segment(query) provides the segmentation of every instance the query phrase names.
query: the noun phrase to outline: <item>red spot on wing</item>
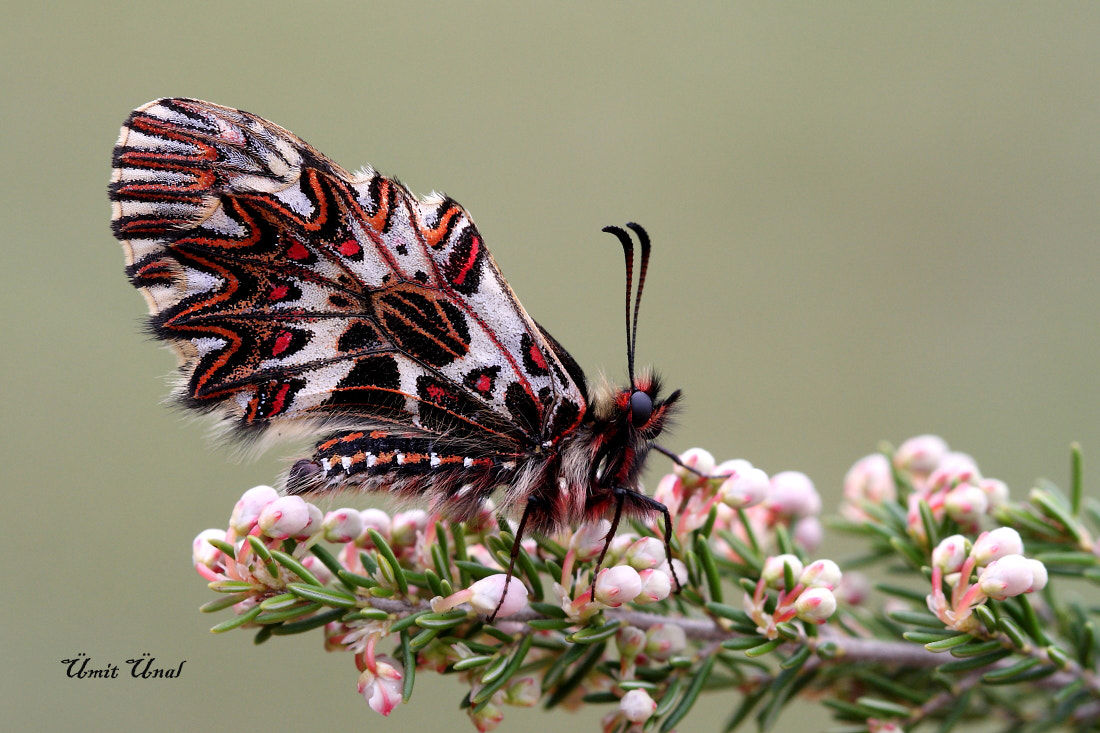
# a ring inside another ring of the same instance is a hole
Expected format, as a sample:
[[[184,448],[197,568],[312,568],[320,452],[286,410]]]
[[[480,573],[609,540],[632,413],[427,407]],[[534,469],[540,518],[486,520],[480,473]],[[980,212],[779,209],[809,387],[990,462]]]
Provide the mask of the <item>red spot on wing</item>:
[[[287,251],[287,257],[294,260],[304,260],[309,258],[310,254],[308,249],[300,242],[295,241]]]
[[[281,300],[287,296],[289,289],[287,285],[278,285],[272,289],[268,296],[269,301],[276,301]]]
[[[290,345],[294,335],[289,331],[283,330],[276,337],[274,346],[272,350],[272,355],[277,356],[287,349]]]
[[[529,353],[530,357],[540,369],[545,370],[548,368],[541,352],[534,343],[530,346]]]
[[[480,248],[480,237],[473,237],[471,240],[469,254],[465,262],[459,271],[452,280],[455,285],[462,285],[466,276],[477,260]]]
[[[353,239],[348,239],[339,246],[339,251],[343,256],[350,257],[354,256],[360,253],[361,249],[359,243]]]
[[[436,385],[429,385],[426,391],[430,398],[437,403],[442,403],[446,397],[446,391],[442,388]]]
[[[478,379],[474,388],[483,393],[487,393],[491,387],[491,379],[486,375],[481,375]]]
[[[290,384],[283,384],[279,389],[272,403],[272,407],[268,414],[269,416],[279,414],[284,410],[286,395],[290,388]]]

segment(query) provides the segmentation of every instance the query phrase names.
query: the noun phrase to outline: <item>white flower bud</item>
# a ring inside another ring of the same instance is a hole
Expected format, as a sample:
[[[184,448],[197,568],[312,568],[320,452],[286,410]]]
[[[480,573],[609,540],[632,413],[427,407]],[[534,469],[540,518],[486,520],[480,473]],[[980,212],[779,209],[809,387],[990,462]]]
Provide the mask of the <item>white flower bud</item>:
[[[664,545],[662,541],[652,537],[644,537],[633,542],[626,550],[623,556],[623,560],[632,567],[639,571],[658,567],[666,560]]]
[[[698,479],[698,475],[687,469],[692,469],[703,476],[712,476],[716,463],[712,454],[703,448],[690,448],[679,456],[682,465],[676,465],[673,469],[675,474],[685,479],[690,483]]]
[[[770,479],[763,470],[753,467],[746,461],[731,461],[723,464],[717,470],[726,468],[730,475],[721,485],[718,491],[721,501],[727,506],[734,509],[743,508],[756,505],[763,501],[767,495],[770,487]],[[728,471],[729,464],[744,464],[732,472]]]
[[[792,538],[796,544],[809,551],[816,550],[821,544],[824,538],[824,528],[817,516],[805,516],[796,521],[792,530]]]
[[[823,622],[833,615],[837,606],[836,598],[832,592],[826,588],[819,587],[809,589],[799,595],[794,604],[798,616],[801,620],[817,623]]]
[[[895,500],[897,492],[890,463],[886,456],[879,453],[866,456],[858,461],[850,468],[843,481],[843,496],[846,501],[857,504],[864,500],[877,504]]]
[[[390,543],[398,547],[410,547],[416,543],[418,533],[424,530],[427,525],[427,512],[420,510],[411,510],[395,514],[392,521]]]
[[[644,653],[653,658],[662,661],[667,660],[685,649],[687,644],[686,635],[682,627],[675,624],[655,624],[646,631],[647,640]]]
[[[310,524],[310,513],[307,502],[298,496],[279,497],[265,506],[257,519],[257,524],[263,533],[274,539],[286,539],[302,532]]]
[[[368,668],[362,672],[358,681],[358,690],[368,702],[372,710],[387,717],[398,704],[402,703],[403,689],[403,668],[401,664],[387,657],[383,656],[375,658],[374,669]]]
[[[635,723],[642,723],[649,719],[656,710],[657,704],[644,689],[629,690],[621,699],[619,708],[624,718]]]
[[[997,479],[982,479],[978,484],[980,489],[987,494],[989,506],[993,508],[1000,507],[1007,503],[1010,497],[1010,492],[1008,487],[1004,482]]]
[[[325,540],[336,543],[345,543],[354,540],[363,533],[364,527],[361,513],[358,509],[342,508],[330,512],[325,516],[322,524]]]
[[[616,644],[618,648],[621,659],[631,661],[641,653],[645,647],[646,641],[646,635],[644,631],[634,626],[623,626],[616,633]]]
[[[307,502],[306,505],[309,518],[307,524],[297,534],[293,535],[294,540],[303,541],[307,540],[315,534],[321,531],[324,517],[320,509],[314,504]]]
[[[509,578],[504,574],[493,574],[473,583],[469,588],[472,594],[468,600],[469,604],[478,612],[485,615],[490,615],[496,612],[498,618],[505,617],[513,615],[526,607],[528,595],[527,589],[521,581],[514,576]],[[503,603],[500,601],[503,594]]]
[[[973,523],[985,514],[989,504],[987,494],[978,487],[971,484],[961,484],[949,491],[944,498],[944,509],[946,514],[957,522],[962,523]]]
[[[971,553],[977,565],[982,566],[988,565],[996,559],[1009,555],[1021,555],[1024,550],[1023,542],[1017,530],[1011,527],[1000,527],[982,533],[975,542]]]
[[[581,525],[573,534],[570,540],[569,548],[575,552],[578,561],[585,562],[595,559],[603,551],[611,525],[610,521],[602,519],[597,522],[589,522]]]
[[[1048,572],[1041,561],[1034,559],[1027,559],[1032,571],[1033,579],[1032,584],[1026,592],[1030,593],[1042,590],[1046,585],[1048,581]]]
[[[821,499],[809,477],[799,471],[784,471],[771,477],[768,491],[764,502],[767,507],[777,514],[789,517],[802,517],[820,514],[822,507]]]
[[[660,601],[668,597],[671,592],[671,579],[665,571],[659,569],[651,568],[638,572],[642,583],[641,589],[634,599],[635,603],[642,604]]]
[[[533,707],[538,704],[541,694],[540,686],[533,677],[526,676],[519,678],[513,678],[504,689],[504,702],[509,705],[520,707]]]
[[[842,579],[842,574],[838,564],[829,559],[821,559],[813,562],[806,567],[799,577],[798,582],[807,587],[821,587],[833,590],[839,586]]]
[[[260,485],[246,491],[236,504],[232,513],[229,524],[239,535],[246,535],[252,530],[262,510],[269,504],[279,498],[278,492],[270,486]]]
[[[765,561],[761,575],[768,587],[775,588],[785,588],[785,565],[790,565],[795,580],[800,577],[804,569],[801,561],[794,554],[783,554],[769,557]]]
[[[978,573],[978,586],[988,596],[996,600],[1001,600],[1031,591],[1035,583],[1033,561],[1018,554],[1012,554],[999,557]]]
[[[921,435],[907,440],[898,448],[893,457],[895,466],[919,475],[927,475],[937,468],[943,458],[948,453],[949,448],[946,442],[938,436],[932,435]]]
[[[214,570],[222,557],[222,552],[206,540],[211,539],[226,541],[226,531],[219,529],[207,529],[198,534],[193,541],[193,562],[196,566],[201,565]]]
[[[601,570],[595,582],[594,599],[600,603],[612,607],[618,607],[625,603],[633,601],[642,590],[642,581],[637,571],[628,565],[618,565],[613,567]]]
[[[970,541],[962,535],[956,534],[941,540],[932,553],[932,566],[939,567],[945,573],[953,573],[958,572],[970,553]]]
[[[388,541],[391,536],[392,521],[389,515],[384,510],[373,508],[360,511],[360,516],[362,524],[362,531],[356,539],[357,546],[366,547],[373,547],[368,534],[368,529],[374,529]]]

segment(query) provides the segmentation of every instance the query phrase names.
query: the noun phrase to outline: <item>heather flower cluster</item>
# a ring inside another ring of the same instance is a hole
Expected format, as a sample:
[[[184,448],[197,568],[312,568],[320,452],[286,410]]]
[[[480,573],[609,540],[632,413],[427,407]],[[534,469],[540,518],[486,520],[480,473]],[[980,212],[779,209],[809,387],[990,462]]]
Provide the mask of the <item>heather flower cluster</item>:
[[[973,544],[963,535],[954,535],[941,541],[932,553],[932,592],[928,597],[928,607],[944,624],[945,628],[966,632],[980,632],[980,622],[972,614],[973,608],[989,599],[1002,600],[1010,597],[1042,590],[1047,584],[1048,574],[1042,562],[1022,556],[1024,546],[1019,533],[1011,527],[1000,527],[981,534]],[[950,602],[944,591],[945,584],[951,589]]]
[[[862,506],[865,501],[877,505],[897,499],[899,492],[895,477],[900,474],[906,482],[907,528],[913,538],[926,542],[925,525],[920,512],[922,502],[930,511],[932,518],[938,522],[948,518],[969,533],[978,531],[984,519],[1009,500],[1009,488],[1000,480],[983,477],[974,459],[965,453],[951,451],[944,439],[933,435],[921,435],[904,442],[893,455],[892,461],[882,454],[872,454],[858,461],[844,478],[844,501],[840,510],[841,516],[858,521],[867,516]]]
[[[600,727],[607,733],[674,730],[705,689],[725,689],[736,705],[730,727],[753,716],[766,729],[798,690],[826,700],[837,716],[863,730],[902,730],[926,720],[962,720],[963,692],[975,685],[1013,686],[1013,695],[1000,701],[1012,719],[1046,720],[1056,708],[1037,680],[1051,681],[1064,703],[1097,711],[1089,720],[1100,724],[1099,648],[1086,608],[1053,596],[1051,578],[1070,575],[1100,584],[1100,551],[1086,520],[1100,526],[1100,507],[1084,507],[1077,457],[1069,496],[1041,481],[1022,502],[1013,502],[1005,483],[982,476],[974,460],[934,436],[920,436],[857,461],[845,478],[837,529],[862,535],[868,545],[858,564],[890,563],[886,581],[875,582],[862,572],[841,572],[841,561],[816,555],[823,540],[822,501],[809,477],[796,471],[768,474],[744,460],[717,461],[703,449],[689,449],[653,492],[672,514],[671,558],[666,555],[664,519],[623,520],[613,538],[606,518],[554,537],[524,536],[516,548],[515,525],[498,517],[490,501],[470,522],[453,523],[419,510],[399,512],[343,507],[326,511],[298,496],[283,496],[267,485],[248,490],[236,504],[226,529],[205,530],[193,541],[193,566],[220,597],[202,608],[208,612],[232,609],[233,616],[212,630],[253,629],[258,643],[320,628],[327,650],[350,652],[358,677],[348,676],[371,710],[386,717],[412,698],[418,673],[453,675],[469,690],[458,705],[479,732],[500,725],[509,707],[609,705]],[[949,692],[939,681],[957,680]]]

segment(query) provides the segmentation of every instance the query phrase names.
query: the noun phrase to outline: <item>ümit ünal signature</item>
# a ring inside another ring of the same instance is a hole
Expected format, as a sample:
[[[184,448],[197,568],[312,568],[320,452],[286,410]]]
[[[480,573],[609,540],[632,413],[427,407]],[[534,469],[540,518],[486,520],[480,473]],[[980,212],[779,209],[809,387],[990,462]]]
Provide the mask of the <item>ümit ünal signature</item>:
[[[90,666],[91,657],[82,651],[74,658],[61,660],[62,664],[67,665],[66,675],[70,678],[85,679],[116,679],[120,677],[118,665],[109,663],[102,666]],[[130,666],[130,677],[140,679],[171,678],[179,678],[186,660],[179,662],[178,667],[166,667],[154,666],[156,658],[146,651],[139,657],[126,660],[125,664]]]

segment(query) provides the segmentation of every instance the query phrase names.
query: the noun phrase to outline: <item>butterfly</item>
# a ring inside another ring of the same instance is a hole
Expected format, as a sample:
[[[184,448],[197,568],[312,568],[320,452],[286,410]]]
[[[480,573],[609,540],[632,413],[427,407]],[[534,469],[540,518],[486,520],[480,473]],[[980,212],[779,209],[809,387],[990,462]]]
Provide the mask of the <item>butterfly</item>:
[[[650,253],[649,235],[637,224],[607,228],[623,245],[627,274],[626,322],[629,386],[594,390],[571,355],[525,311],[502,275],[465,209],[439,193],[418,200],[399,182],[368,168],[351,175],[283,127],[246,112],[191,99],[158,99],[135,110],[124,124],[114,151],[111,183],[112,229],[125,251],[128,277],[149,303],[149,332],[169,345],[179,359],[177,401],[185,407],[216,416],[233,436],[247,443],[303,434],[318,439],[312,456],[295,462],[284,479],[286,492],[303,494],[353,488],[382,491],[430,505],[431,510],[456,520],[472,518],[495,491],[501,510],[519,518],[509,576],[524,532],[551,533],[584,521],[612,516],[604,554],[623,516],[664,515],[666,550],[670,550],[671,524],[668,508],[639,490],[640,473],[651,448],[675,456],[654,442],[673,415],[680,391],[663,396],[656,375],[634,373],[637,316]],[[640,243],[638,282],[631,311],[634,248],[631,231]]]

